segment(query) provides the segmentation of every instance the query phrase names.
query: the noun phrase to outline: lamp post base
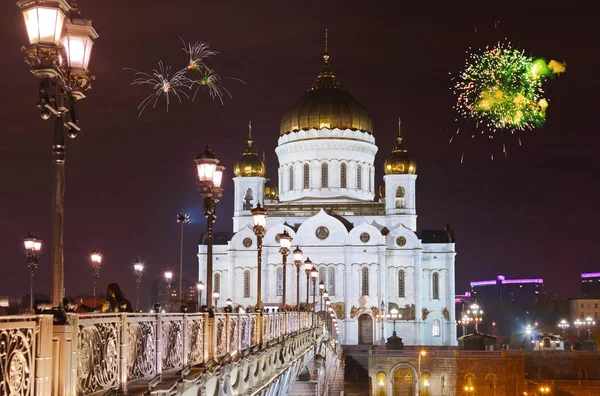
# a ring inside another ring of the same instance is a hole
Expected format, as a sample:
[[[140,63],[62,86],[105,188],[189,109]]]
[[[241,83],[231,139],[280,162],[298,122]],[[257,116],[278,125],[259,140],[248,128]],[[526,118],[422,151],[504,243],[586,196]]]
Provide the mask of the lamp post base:
[[[392,336],[387,339],[386,348],[388,350],[403,350],[404,345],[402,339],[403,338],[397,337],[395,330]]]

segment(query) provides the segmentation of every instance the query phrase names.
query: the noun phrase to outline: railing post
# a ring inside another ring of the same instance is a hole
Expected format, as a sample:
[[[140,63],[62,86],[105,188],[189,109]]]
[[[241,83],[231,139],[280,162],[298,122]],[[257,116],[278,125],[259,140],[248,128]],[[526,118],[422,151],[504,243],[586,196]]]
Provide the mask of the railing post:
[[[162,314],[157,312],[156,317],[156,375],[162,375],[162,360],[163,362],[162,355],[163,349]]]
[[[68,324],[62,325],[54,325],[52,331],[52,374],[53,378],[52,391],[52,395],[75,395],[77,392],[77,385],[78,381],[77,372],[77,364],[78,350],[77,346],[78,340],[78,319],[77,315],[69,315]]]
[[[38,315],[36,321],[39,329],[36,340],[35,363],[35,383],[34,394],[37,396],[51,395],[52,391],[52,347],[53,315]]]
[[[127,378],[128,374],[127,369],[128,343],[128,337],[127,314],[123,312],[120,316],[120,344],[119,357],[120,385],[122,390],[126,391],[127,387]]]
[[[188,319],[188,315],[187,313],[183,313],[182,333],[183,335],[183,358],[182,360],[184,369],[188,364],[188,357],[190,348],[189,344],[190,342],[189,338]]]

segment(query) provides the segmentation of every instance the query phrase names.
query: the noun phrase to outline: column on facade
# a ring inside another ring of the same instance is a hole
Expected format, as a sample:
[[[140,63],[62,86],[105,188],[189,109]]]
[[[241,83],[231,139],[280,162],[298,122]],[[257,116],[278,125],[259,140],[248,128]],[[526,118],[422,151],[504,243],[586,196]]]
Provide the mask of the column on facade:
[[[385,254],[385,248],[379,248],[378,257],[379,279],[379,302],[375,305],[381,309],[381,301],[384,301],[386,304],[389,303],[390,296],[386,295],[387,291],[387,266]],[[381,332],[381,327],[377,326],[378,332]],[[378,338],[379,339],[386,334],[380,334]],[[385,312],[380,312],[381,316],[385,314]]]
[[[448,307],[450,319],[447,324],[447,332],[446,330],[447,337],[446,344],[456,345],[457,341],[456,326],[455,322],[456,318],[454,299],[455,295],[455,258],[454,260],[455,253],[452,253],[446,261],[446,267],[448,270],[447,282],[446,303]]]
[[[349,323],[351,319],[350,316],[351,305],[350,307],[352,288],[350,282],[351,278],[352,270],[351,254],[348,253],[349,249],[345,247],[344,252],[344,259],[343,266],[344,276],[343,289],[344,293],[343,297],[345,313],[344,326],[343,324],[344,336],[344,343],[348,344],[349,340],[348,337],[348,333]]]
[[[422,309],[424,300],[428,298],[423,293],[425,289],[422,283],[426,278],[422,268],[422,250],[416,250],[414,257],[414,287],[415,315],[414,338],[414,343],[418,345],[422,344],[422,331],[421,327],[422,319]]]
[[[228,255],[228,261],[229,259],[228,265],[229,271],[228,271],[231,276],[228,277],[227,282],[228,294],[220,297],[224,302],[227,298],[231,298],[234,303],[238,302],[238,298],[243,297],[243,291],[240,296],[237,292],[235,283],[238,279],[235,269],[236,253],[230,251]],[[242,275],[243,271],[242,269]],[[242,278],[243,279],[243,274]]]

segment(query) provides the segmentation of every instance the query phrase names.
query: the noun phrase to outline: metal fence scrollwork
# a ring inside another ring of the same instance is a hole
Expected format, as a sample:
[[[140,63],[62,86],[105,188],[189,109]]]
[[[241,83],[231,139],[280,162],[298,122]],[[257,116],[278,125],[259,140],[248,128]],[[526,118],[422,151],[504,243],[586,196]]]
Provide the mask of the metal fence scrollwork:
[[[34,379],[33,381],[34,365],[35,335],[35,321],[24,321],[19,317],[20,322],[12,322],[7,318],[0,318],[0,395],[28,395],[33,394]]]
[[[78,380],[78,394],[84,394],[92,393],[99,390],[119,385],[119,353],[118,349],[120,344],[120,316],[108,314],[97,317],[79,319],[79,332],[77,346],[79,351],[77,368]]]
[[[187,319],[187,332],[189,340],[188,361],[189,365],[194,365],[202,363],[204,358],[204,327],[205,321],[204,314],[190,314]]]
[[[163,357],[162,366],[163,370],[170,370],[183,367],[183,319],[181,315],[175,315],[163,314],[162,325]]]
[[[129,318],[127,323],[128,345],[127,367],[128,375],[128,380],[132,380],[154,376],[156,373],[156,317],[152,315],[137,315]]]

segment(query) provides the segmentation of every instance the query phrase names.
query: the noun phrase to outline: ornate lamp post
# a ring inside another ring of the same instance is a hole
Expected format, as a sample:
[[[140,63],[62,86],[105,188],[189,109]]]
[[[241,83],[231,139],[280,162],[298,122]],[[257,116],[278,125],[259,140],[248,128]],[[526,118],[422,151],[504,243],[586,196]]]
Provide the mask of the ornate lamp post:
[[[420,396],[421,394],[421,358],[426,356],[426,352],[425,350],[421,350],[420,352],[419,350],[418,361],[418,385],[417,394]]]
[[[28,267],[30,270],[30,313],[34,313],[33,305],[34,297],[34,275],[39,265],[38,260],[41,254],[42,240],[37,236],[33,236],[29,233],[24,239],[25,254],[27,258],[28,262]]]
[[[221,294],[217,291],[215,291],[214,293],[213,291],[214,307],[214,312],[218,312],[218,302],[220,295]]]
[[[588,340],[591,340],[592,338],[592,328],[595,324],[595,321],[590,317],[586,317],[585,321],[588,335]]]
[[[317,269],[313,266],[311,271],[310,274],[312,278],[313,284],[313,303],[314,311],[316,314],[316,282],[319,274]]]
[[[564,340],[565,335],[565,331],[569,328],[569,324],[566,320],[562,319],[558,325],[562,332],[563,338]]]
[[[265,209],[261,207],[260,203],[258,203],[256,208],[251,210],[254,225],[253,230],[257,238],[257,301],[256,308],[258,313],[262,314],[262,249],[263,239],[266,233],[266,221],[268,213]]]
[[[473,321],[475,325],[475,331],[477,334],[478,330],[478,324],[482,322],[482,319],[483,311],[477,303],[475,303],[471,305],[467,311],[467,315],[469,316],[469,321]]]
[[[319,284],[320,302],[320,309],[322,312],[323,308],[323,294],[325,290],[325,286],[324,281],[320,281]]]
[[[298,247],[293,251],[294,259],[294,264],[297,270],[297,283],[296,287],[297,291],[297,311],[300,311],[300,268],[302,264],[302,257],[303,251]]]
[[[183,293],[182,286],[183,262],[183,237],[184,225],[190,223],[189,215],[184,213],[178,213],[177,216],[177,223],[181,225],[180,238],[180,252],[179,275],[179,286],[178,290],[179,298],[179,305],[183,304],[182,303],[182,297]]]
[[[66,319],[63,309],[64,269],[63,238],[63,228],[65,185],[65,132],[73,139],[80,129],[75,112],[75,102],[86,97],[84,93],[91,88],[91,79],[87,70],[94,41],[99,37],[90,20],[83,18],[78,9],[65,0],[18,0],[17,5],[23,14],[29,40],[25,60],[33,74],[40,79],[38,108],[41,108],[41,116],[45,121],[54,115],[55,120],[53,144],[52,243],[52,269],[51,286],[52,304],[56,323],[64,323]]]
[[[378,315],[378,319],[380,319],[381,323],[381,338],[380,343],[381,345],[385,345],[384,329],[385,313],[385,305],[383,300],[382,299],[380,306],[380,314]]]
[[[285,229],[280,236],[280,252],[282,256],[282,267],[283,283],[282,304],[282,308],[284,312],[286,309],[286,288],[287,290],[286,281],[286,277],[287,257],[290,253],[291,243],[293,239]]]
[[[577,333],[577,337],[579,340],[580,335],[579,330],[579,328],[585,323],[578,319],[577,318],[574,322],[574,326],[576,327]]]
[[[212,273],[213,263],[213,224],[216,218],[216,204],[222,195],[223,190],[221,184],[224,168],[216,158],[214,153],[207,146],[202,154],[196,157],[195,161],[198,173],[198,188],[204,200],[204,213],[207,220],[207,249],[206,284],[207,296],[212,296],[212,285],[213,277]],[[208,313],[212,313],[210,298],[207,298]]]
[[[134,264],[134,273],[136,280],[136,312],[139,312],[139,292],[141,281],[142,274],[143,272],[144,266],[142,262],[138,260]]]
[[[171,290],[171,283],[173,275],[174,274],[170,271],[165,271],[164,273],[165,285],[165,310],[170,311]]]
[[[201,310],[201,301],[204,288],[204,283],[201,281],[200,281],[196,284],[197,290],[197,312],[200,312]]]
[[[93,302],[95,308],[96,306],[96,288],[99,277],[100,269],[102,265],[102,255],[97,249],[93,249],[90,255],[92,268],[94,273],[93,278]]]
[[[309,301],[309,289],[310,289],[309,285],[309,281],[311,276],[311,272],[313,268],[313,264],[309,257],[304,262],[307,281],[306,286],[307,284],[306,291],[306,299],[307,309],[308,311]]]

